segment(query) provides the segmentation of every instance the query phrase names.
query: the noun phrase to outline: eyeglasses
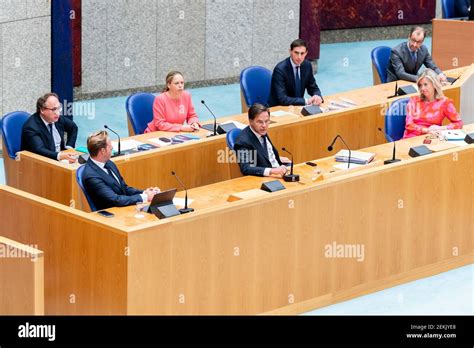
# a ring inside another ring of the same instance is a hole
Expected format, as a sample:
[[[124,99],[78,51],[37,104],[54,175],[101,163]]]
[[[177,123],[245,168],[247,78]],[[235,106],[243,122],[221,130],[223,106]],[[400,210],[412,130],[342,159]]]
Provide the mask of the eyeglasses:
[[[49,110],[55,113],[61,113],[63,109],[62,106],[58,106],[60,107],[52,108],[43,107],[43,109]]]
[[[410,39],[410,42],[414,44],[420,45],[423,44],[424,40],[425,39],[422,39],[418,41],[414,40],[415,39]]]

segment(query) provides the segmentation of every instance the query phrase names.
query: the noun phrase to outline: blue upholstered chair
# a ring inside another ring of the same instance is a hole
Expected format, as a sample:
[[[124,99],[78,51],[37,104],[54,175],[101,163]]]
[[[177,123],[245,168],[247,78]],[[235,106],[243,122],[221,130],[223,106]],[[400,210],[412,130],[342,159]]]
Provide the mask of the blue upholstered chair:
[[[3,117],[2,122],[2,131],[4,146],[6,147],[8,156],[12,159],[15,159],[17,153],[21,148],[21,141],[22,129],[24,124],[30,115],[26,112],[20,111],[16,111],[7,114]]]
[[[146,128],[147,128],[147,124],[153,120],[153,105],[155,97],[153,94],[141,92],[129,96],[126,101],[126,110],[128,118],[135,134],[143,134]]]
[[[232,154],[234,155],[229,156],[229,160],[230,162],[229,165],[230,176],[232,179],[235,178],[241,177],[242,175],[239,164],[235,162],[230,160],[233,159],[237,159],[238,161],[238,157],[236,153]],[[235,143],[236,139],[237,139],[241,132],[241,129],[236,128],[226,133],[226,139],[227,145],[231,151],[232,150],[233,150]]]
[[[90,197],[86,191],[83,185],[82,178],[83,172],[85,168],[85,165],[82,165],[77,169],[76,174],[76,180],[84,195],[88,203],[90,208],[93,212],[97,210]]]
[[[258,66],[252,66],[243,70],[240,75],[240,85],[243,96],[248,108],[249,107],[256,103],[267,105],[270,94],[272,72],[264,67]]]
[[[390,60],[391,48],[387,46],[380,46],[372,49],[371,56],[372,62],[377,72],[380,79],[381,83],[387,83],[387,68]]]
[[[394,101],[390,106],[386,113],[385,118],[385,132],[392,137],[394,141],[401,139],[403,136],[405,128],[406,112],[407,104],[410,98],[403,98]],[[388,142],[392,140],[387,138]]]
[[[442,17],[445,18],[452,18],[456,17],[455,12],[454,4],[455,0],[442,0]]]
[[[229,149],[233,150],[235,143],[236,139],[237,139],[241,132],[241,129],[237,128],[235,128],[233,129],[227,133],[226,134],[226,139],[227,145],[229,148]]]

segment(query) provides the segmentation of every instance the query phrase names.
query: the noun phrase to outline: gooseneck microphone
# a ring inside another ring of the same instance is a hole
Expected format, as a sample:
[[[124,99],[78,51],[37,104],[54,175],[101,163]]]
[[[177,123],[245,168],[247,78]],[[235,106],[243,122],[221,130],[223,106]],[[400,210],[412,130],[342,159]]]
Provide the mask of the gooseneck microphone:
[[[287,174],[283,176],[284,181],[287,182],[299,182],[300,178],[300,176],[293,173],[293,166],[294,162],[293,158],[293,154],[288,151],[284,146],[281,150],[287,153],[291,156],[291,169],[290,174]]]
[[[391,98],[399,96],[398,95],[398,81],[396,81],[394,94],[386,98]]]
[[[105,128],[109,130],[115,134],[116,136],[117,134],[118,140],[118,152],[114,155],[111,157],[116,157],[122,155],[121,152],[121,140],[119,134],[106,125],[104,125],[104,129]]]
[[[347,149],[349,153],[348,160],[348,169],[350,169],[351,157],[351,150],[350,148],[344,140],[341,135],[336,135],[336,136],[333,140],[331,144],[331,145],[328,146],[328,151],[333,151],[333,146],[338,138],[343,142]]]
[[[384,165],[385,165],[402,161],[400,159],[396,159],[396,143],[394,139],[392,137],[379,127],[378,130],[383,133],[386,137],[390,139],[391,142],[393,142],[393,154],[392,159],[384,161]]]
[[[216,136],[217,134],[217,121],[216,117],[209,107],[207,105],[204,100],[201,100],[201,102],[207,109],[210,112],[214,119],[213,132],[212,136]]]
[[[171,171],[171,174],[174,176],[185,191],[185,205],[183,209],[179,209],[179,211],[182,215],[183,214],[195,211],[194,210],[193,208],[188,208],[188,196],[187,189],[179,178],[174,171]]]

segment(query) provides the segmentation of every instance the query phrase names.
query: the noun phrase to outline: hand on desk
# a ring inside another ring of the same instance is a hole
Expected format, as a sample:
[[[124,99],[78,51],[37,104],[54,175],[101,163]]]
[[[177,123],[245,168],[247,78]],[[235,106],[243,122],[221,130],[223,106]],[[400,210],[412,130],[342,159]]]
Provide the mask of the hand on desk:
[[[59,154],[59,160],[66,160],[71,164],[76,162],[78,157],[78,154],[75,152],[65,152],[61,151]]]
[[[200,128],[200,124],[196,122],[195,122],[190,125],[182,125],[181,127],[181,131],[189,132],[198,131]]]
[[[307,104],[310,105],[318,105],[322,104],[322,99],[319,95],[315,95],[313,96],[308,100]]]
[[[288,169],[287,168],[287,167],[283,165],[278,167],[270,169],[270,175],[275,176],[282,177],[286,174]]]
[[[151,202],[155,194],[156,194],[162,191],[157,187],[152,187],[145,189],[143,193],[145,193],[146,194],[148,198],[148,202]]]
[[[283,164],[287,163],[290,164],[291,164],[291,160],[290,159],[286,157],[280,156],[280,159]]]

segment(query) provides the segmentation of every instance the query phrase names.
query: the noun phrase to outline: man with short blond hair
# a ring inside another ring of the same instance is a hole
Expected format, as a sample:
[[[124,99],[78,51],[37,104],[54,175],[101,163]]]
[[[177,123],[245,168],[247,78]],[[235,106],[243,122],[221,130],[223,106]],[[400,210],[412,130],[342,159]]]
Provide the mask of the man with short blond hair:
[[[87,138],[87,146],[90,156],[85,165],[82,180],[84,188],[98,210],[105,209],[112,207],[119,207],[133,205],[140,202],[150,202],[155,194],[161,190],[157,187],[152,187],[142,191],[127,185],[121,175],[116,165],[110,160],[112,153],[112,144],[107,132],[105,130],[94,133]]]

